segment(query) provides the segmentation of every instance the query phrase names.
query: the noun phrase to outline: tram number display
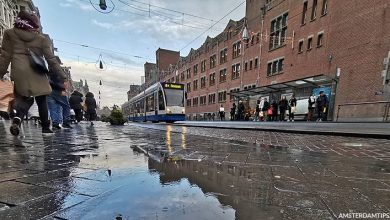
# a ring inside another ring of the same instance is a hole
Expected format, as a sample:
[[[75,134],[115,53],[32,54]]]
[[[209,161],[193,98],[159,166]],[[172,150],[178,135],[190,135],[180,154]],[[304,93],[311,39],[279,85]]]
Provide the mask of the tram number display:
[[[169,89],[175,89],[182,90],[184,89],[184,85],[183,84],[179,84],[165,83],[164,86],[164,88]]]

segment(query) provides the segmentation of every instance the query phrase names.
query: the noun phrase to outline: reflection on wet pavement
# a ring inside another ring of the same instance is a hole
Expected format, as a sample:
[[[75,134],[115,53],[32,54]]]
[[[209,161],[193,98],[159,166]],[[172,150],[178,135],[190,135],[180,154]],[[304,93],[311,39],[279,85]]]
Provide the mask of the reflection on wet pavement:
[[[93,128],[86,124],[76,125],[74,130],[62,130],[51,136],[42,136],[33,124],[24,124],[24,136],[15,138],[8,134],[8,122],[0,122],[0,158],[0,219],[155,219],[335,219],[339,214],[352,212],[381,213],[390,212],[390,141],[385,140],[291,134],[257,131],[223,130],[172,126],[164,124],[132,124],[121,127],[113,127],[98,122]]]

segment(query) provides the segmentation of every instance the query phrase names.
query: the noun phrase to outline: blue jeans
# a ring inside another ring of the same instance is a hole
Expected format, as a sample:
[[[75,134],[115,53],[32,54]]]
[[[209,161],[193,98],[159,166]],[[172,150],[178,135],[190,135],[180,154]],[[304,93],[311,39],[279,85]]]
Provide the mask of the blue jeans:
[[[67,96],[61,96],[61,95],[58,91],[54,91],[48,96],[47,100],[50,116],[51,119],[54,124],[59,124],[64,123],[62,122],[69,123],[70,121],[70,107],[69,103],[68,98]]]

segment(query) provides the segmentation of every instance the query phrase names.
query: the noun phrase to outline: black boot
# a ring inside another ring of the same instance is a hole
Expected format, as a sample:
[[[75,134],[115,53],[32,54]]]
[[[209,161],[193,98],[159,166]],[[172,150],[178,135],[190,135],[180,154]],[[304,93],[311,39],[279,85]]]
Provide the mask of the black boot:
[[[63,128],[72,129],[74,128],[69,124],[71,123],[66,122],[65,121],[62,125]]]
[[[10,128],[10,133],[15,136],[19,135],[20,132],[21,118],[17,117],[14,117],[12,121],[12,124]]]

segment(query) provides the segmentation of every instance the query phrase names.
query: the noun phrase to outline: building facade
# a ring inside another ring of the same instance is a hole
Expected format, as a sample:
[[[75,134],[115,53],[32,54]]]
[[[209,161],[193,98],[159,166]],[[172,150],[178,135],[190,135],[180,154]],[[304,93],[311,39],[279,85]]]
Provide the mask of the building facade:
[[[148,87],[151,85],[152,85],[158,81],[157,65],[153,63],[146,62],[144,65],[145,77],[145,86]]]
[[[141,92],[141,86],[139,85],[130,85],[130,88],[128,92],[127,91],[128,101],[130,101],[130,99],[134,97]]]
[[[389,81],[390,21],[390,6],[386,0],[365,1],[307,0],[246,0],[246,16],[239,21],[230,21],[223,32],[214,38],[207,37],[201,48],[191,50],[186,57],[174,56],[179,60],[171,59],[163,59],[159,49],[156,53],[160,81],[184,83],[187,91],[186,112],[189,118],[198,118],[207,113],[217,112],[221,104],[228,112],[233,103],[243,99],[249,112],[253,112],[256,100],[263,97],[278,101],[281,97],[295,95],[298,100],[298,105],[305,106],[303,112],[307,111],[307,98],[312,94],[318,95],[319,90],[327,94],[329,101],[327,111],[328,119],[343,121],[354,121],[358,120],[383,121],[389,120]],[[249,39],[243,39],[242,34],[245,27],[249,30]],[[163,66],[161,60],[165,61]]]

